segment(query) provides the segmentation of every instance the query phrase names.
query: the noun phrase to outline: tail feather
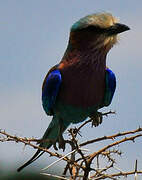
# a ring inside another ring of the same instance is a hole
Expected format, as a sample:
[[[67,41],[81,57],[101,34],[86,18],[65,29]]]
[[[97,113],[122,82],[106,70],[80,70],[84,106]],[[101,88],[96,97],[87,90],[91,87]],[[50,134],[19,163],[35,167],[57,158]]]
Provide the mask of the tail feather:
[[[17,172],[19,172],[24,168],[33,162],[41,156],[44,152],[45,151],[41,152],[41,150],[37,150],[37,151],[29,161],[28,161],[23,165],[17,169]]]
[[[63,125],[63,121],[62,123],[56,116],[54,117],[53,118],[47,129],[42,138],[43,142],[40,143],[39,147],[47,148],[47,149],[51,147],[58,139],[60,133],[63,133],[68,126],[70,124],[66,125]],[[38,150],[37,151],[29,161],[28,161],[23,165],[16,170],[19,172],[24,168],[33,162],[41,156],[44,152],[45,151]],[[46,140],[48,141],[43,141]]]

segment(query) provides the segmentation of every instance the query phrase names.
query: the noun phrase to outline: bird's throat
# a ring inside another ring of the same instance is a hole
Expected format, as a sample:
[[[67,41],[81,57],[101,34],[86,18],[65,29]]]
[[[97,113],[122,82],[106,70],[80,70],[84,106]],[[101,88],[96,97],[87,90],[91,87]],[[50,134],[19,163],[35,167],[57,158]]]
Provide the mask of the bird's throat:
[[[106,55],[107,54],[102,51],[89,48],[83,51],[73,50],[67,50],[59,66],[62,75],[63,81],[62,87],[64,87],[64,92],[59,94],[62,101],[68,104],[71,104],[75,106],[81,106],[85,108],[95,106],[93,105],[99,106],[102,102],[104,96],[105,80],[106,59]]]
[[[60,64],[60,68],[72,66],[78,69],[79,68],[84,69],[84,66],[88,67],[89,69],[93,69],[95,71],[104,71],[106,67],[106,57],[107,53],[106,49],[101,47],[102,48],[95,48],[94,44],[89,46],[89,45],[85,48],[83,48],[83,47],[79,49],[75,48],[70,45],[69,45]]]

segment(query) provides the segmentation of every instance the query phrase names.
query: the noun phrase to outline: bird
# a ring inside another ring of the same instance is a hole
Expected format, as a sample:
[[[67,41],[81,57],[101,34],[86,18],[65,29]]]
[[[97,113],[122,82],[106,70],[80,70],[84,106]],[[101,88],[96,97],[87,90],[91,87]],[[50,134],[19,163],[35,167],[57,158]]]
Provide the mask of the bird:
[[[45,112],[48,116],[52,116],[52,120],[49,125],[43,136],[39,147],[46,148],[48,149],[57,142],[59,142],[59,148],[64,149],[63,133],[67,128],[70,124],[76,124],[85,121],[89,116],[93,119],[96,126],[101,124],[99,109],[106,106],[110,106],[116,87],[116,78],[114,73],[106,64],[106,58],[109,51],[118,41],[118,34],[119,34],[130,29],[127,25],[119,23],[118,19],[111,14],[112,13],[104,12],[102,13],[96,13],[83,17],[73,24],[70,30],[70,34],[68,43],[67,48],[60,62],[51,68],[47,74],[44,80],[42,88],[42,102],[43,108]],[[41,156],[45,152],[38,149],[37,151],[30,160],[23,165],[17,169],[18,172],[30,164]]]

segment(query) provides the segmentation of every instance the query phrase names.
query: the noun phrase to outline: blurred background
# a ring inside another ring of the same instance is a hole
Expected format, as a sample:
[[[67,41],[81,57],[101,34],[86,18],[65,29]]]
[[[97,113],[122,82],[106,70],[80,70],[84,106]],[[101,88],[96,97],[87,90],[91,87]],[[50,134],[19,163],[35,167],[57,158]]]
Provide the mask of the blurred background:
[[[142,53],[141,46],[142,38],[141,33],[142,25],[141,21],[142,15],[141,6],[142,8],[142,1],[138,0],[137,1],[121,0],[117,1],[111,0],[108,1],[104,0],[99,1],[95,0],[81,0],[73,1],[59,0],[61,1],[54,0],[50,1],[44,0],[26,0],[22,1],[16,0],[0,0],[0,128],[11,134],[24,137],[30,137],[41,138],[52,117],[47,117],[42,108],[41,103],[41,88],[44,77],[50,68],[61,60],[67,45],[71,25],[80,18],[91,13],[101,12],[103,11],[110,12],[115,16],[119,18],[121,23],[124,23],[129,26],[131,30],[120,35],[120,41],[109,53],[107,57],[107,65],[115,72],[117,79],[117,89],[112,104],[104,110],[115,110],[117,114],[104,118],[102,125],[96,128],[92,128],[89,125],[80,132],[84,136],[79,140],[81,141],[115,133],[135,129],[142,125],[142,111],[141,113],[142,101],[141,97],[142,85],[141,81],[142,73]],[[32,148],[19,143],[7,142],[0,144],[0,163],[1,179],[7,178],[7,173],[11,178],[14,173],[17,177],[16,168],[18,167],[31,157],[35,150]],[[125,171],[130,170],[134,167],[135,160],[138,159],[138,168],[142,170],[142,147],[141,140],[137,139],[135,143],[129,142],[122,144],[119,148],[125,153],[118,160],[118,167]],[[26,171],[39,173],[42,168],[54,161],[54,158],[50,157],[45,153],[43,156],[18,175],[18,177],[22,177]],[[54,174],[63,172],[60,163],[48,171]],[[100,148],[95,145],[88,146],[92,152]],[[70,150],[68,148],[66,152]]]

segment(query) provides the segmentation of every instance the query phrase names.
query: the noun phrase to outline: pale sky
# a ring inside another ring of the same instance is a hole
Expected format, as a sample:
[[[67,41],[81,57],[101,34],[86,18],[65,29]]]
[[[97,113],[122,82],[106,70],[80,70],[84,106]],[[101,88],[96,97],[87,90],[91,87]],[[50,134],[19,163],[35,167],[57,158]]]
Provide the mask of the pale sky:
[[[142,102],[141,97],[142,85],[141,81],[142,73],[142,52],[141,47],[142,37],[141,33],[142,25],[141,21],[142,15],[141,6],[142,8],[142,1],[138,0],[137,1],[123,0],[116,1],[112,0],[107,1],[105,0],[100,1],[94,0],[79,0],[75,1],[57,0],[26,0],[22,1],[16,0],[1,0],[0,3],[0,87],[0,115],[1,123],[0,128],[14,135],[26,137],[34,137],[41,138],[52,117],[47,117],[42,108],[41,103],[41,88],[44,77],[51,67],[60,61],[67,45],[70,27],[75,21],[84,16],[93,13],[105,11],[110,12],[115,16],[119,18],[121,23],[127,24],[131,30],[121,34],[119,43],[109,52],[107,59],[107,65],[115,72],[117,79],[117,89],[111,106],[105,109],[106,111],[111,109],[116,111],[117,114],[104,119],[102,125],[96,128],[87,127],[82,130],[82,134],[86,139],[90,139],[101,136],[115,133],[122,131],[132,130],[142,126],[142,115],[141,110]],[[30,158],[35,150],[27,146],[23,151],[23,145],[8,142],[0,144],[0,161],[4,162],[3,167],[10,164],[17,167]],[[125,170],[133,168],[135,159],[138,159],[138,167],[142,169],[142,158],[141,154],[142,146],[140,138],[135,144],[129,142],[119,147],[124,153],[119,165]],[[44,163],[52,159],[46,154],[29,167],[33,167],[40,163]],[[95,151],[97,145],[88,147]]]

